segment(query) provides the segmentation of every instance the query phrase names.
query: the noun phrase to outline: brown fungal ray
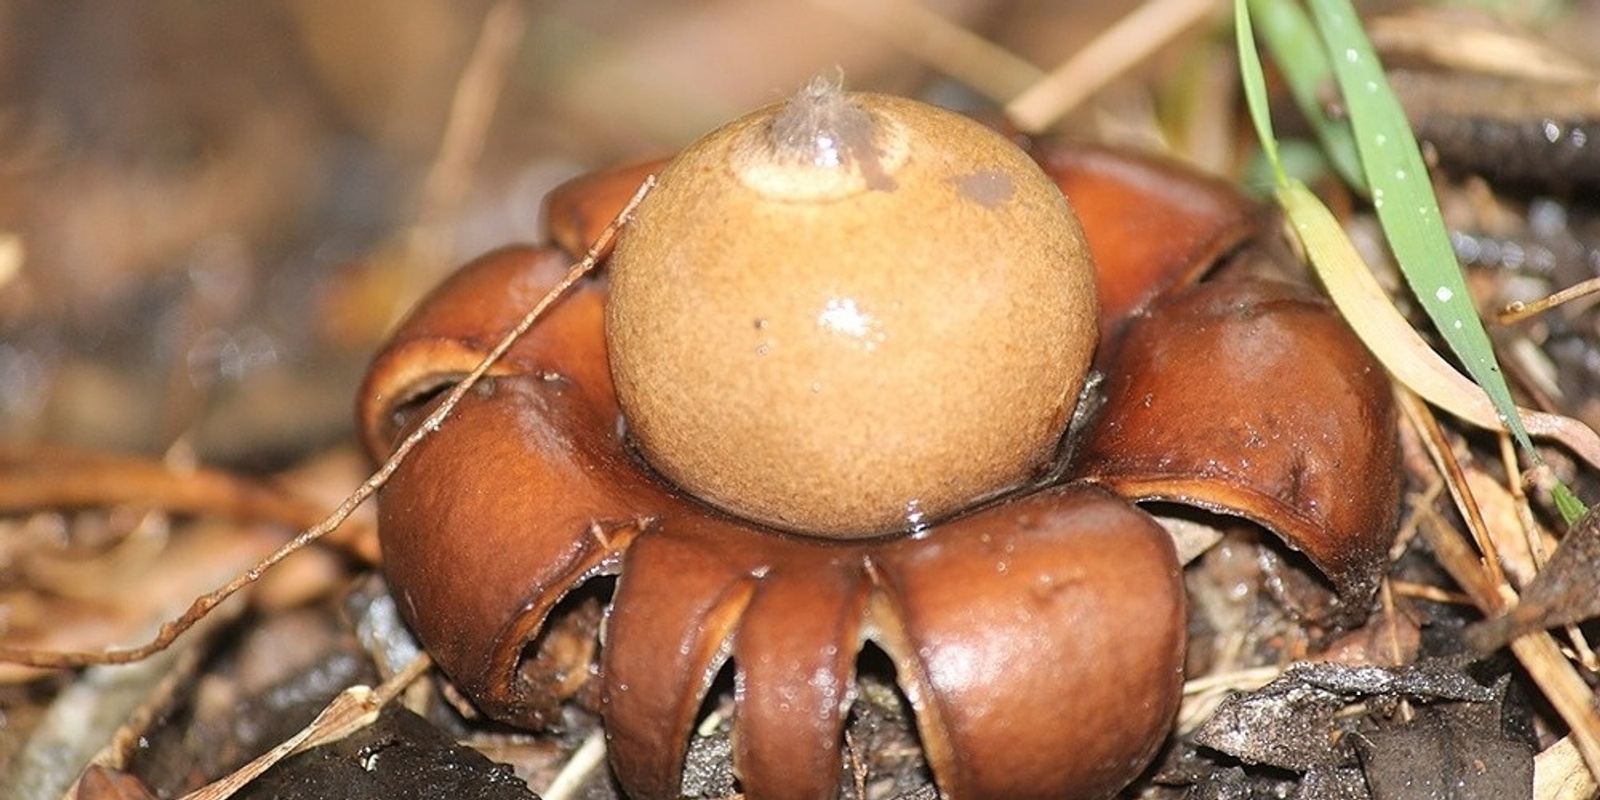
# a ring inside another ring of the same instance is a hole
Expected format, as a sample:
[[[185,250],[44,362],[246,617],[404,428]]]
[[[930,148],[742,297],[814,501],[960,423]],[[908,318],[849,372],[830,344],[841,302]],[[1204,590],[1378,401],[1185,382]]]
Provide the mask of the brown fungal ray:
[[[1194,282],[1230,251],[1267,230],[1273,215],[1267,208],[1247,198],[1230,184],[1158,157],[1086,144],[1035,143],[1031,154],[1067,196],[1079,218],[1095,263],[1100,297],[1102,342],[1127,316],[1173,288]]]
[[[859,549],[809,541],[757,529],[724,530],[709,509],[665,519],[626,554],[603,650],[604,710],[614,771],[632,798],[677,798],[687,743],[704,695],[725,661],[731,657],[736,665],[735,767],[747,795],[768,798],[833,797],[842,766],[840,749],[867,589]]]
[[[685,747],[705,690],[729,656],[736,667],[735,767],[746,795],[767,798],[826,798],[838,791],[841,739],[858,649],[864,640],[876,640],[896,665],[936,780],[948,797],[1104,797],[1116,792],[1143,768],[1167,734],[1180,697],[1185,598],[1171,541],[1151,518],[1101,489],[1075,484],[1012,500],[937,527],[921,536],[837,545],[757,530],[725,531],[711,514],[662,520],[626,552],[604,651],[605,708],[614,768],[632,797],[676,797]]]
[[[756,797],[832,797],[837,791],[841,764],[845,715],[854,694],[853,679],[863,618],[869,598],[860,553],[797,541],[783,541],[784,549],[811,549],[800,570],[776,562],[747,607],[733,643],[732,654],[738,669],[738,703],[734,720],[736,769],[749,794]]]
[[[533,336],[523,338],[476,391],[468,393],[438,434],[427,438],[411,454],[380,494],[379,513],[385,573],[411,624],[440,667],[484,710],[499,719],[530,727],[545,725],[560,698],[542,696],[515,676],[524,648],[538,636],[548,610],[583,579],[608,569],[648,515],[673,502],[660,487],[639,475],[622,451],[603,345],[600,289],[586,285],[552,309]],[[568,257],[553,249],[506,248],[478,259],[441,285],[400,328],[373,365],[362,391],[359,414],[364,439],[373,458],[384,456],[403,427],[402,411],[419,396],[464,374],[566,270]],[[530,535],[529,527],[559,533]]]
[[[420,444],[384,490],[380,506],[388,578],[420,637],[458,687],[494,718],[533,728],[551,722],[556,700],[521,678],[517,668],[557,600],[597,571],[620,572],[603,658],[603,699],[613,765],[632,797],[676,797],[688,735],[703,697],[724,659],[733,658],[740,684],[736,764],[747,791],[763,797],[825,797],[837,789],[842,731],[859,645],[870,635],[891,655],[914,708],[937,778],[952,796],[1010,796],[1021,790],[1093,796],[1131,779],[1166,733],[1176,701],[1183,642],[1182,594],[1170,546],[1151,519],[1091,487],[1071,487],[1002,504],[920,536],[837,545],[762,530],[675,497],[625,453],[601,345],[600,289],[586,285],[560,305],[500,364],[487,390],[469,393],[438,434]],[[370,374],[361,408],[364,436],[377,457],[408,424],[394,419],[413,397],[467,370],[565,266],[564,255],[515,247],[483,257],[448,281],[403,325]],[[978,671],[969,666],[973,652],[989,655]],[[1082,750],[1086,760],[1058,758]]]
[[[1172,542],[1151,517],[1096,487],[1074,484],[1021,497],[935,529],[927,540],[903,539],[883,548],[873,561],[881,586],[869,620],[897,667],[899,681],[915,709],[924,749],[941,788],[949,797],[1109,797],[1135,778],[1165,739],[1180,701],[1185,637],[1185,596]]]
[[[1351,614],[1363,614],[1393,539],[1400,492],[1395,411],[1387,377],[1331,306],[1308,289],[1286,283],[1224,280],[1198,284],[1135,315],[1108,357],[1105,407],[1082,448],[1078,473],[1127,497],[1173,501],[1248,518],[1277,533],[1290,546],[1302,551],[1328,576]]]

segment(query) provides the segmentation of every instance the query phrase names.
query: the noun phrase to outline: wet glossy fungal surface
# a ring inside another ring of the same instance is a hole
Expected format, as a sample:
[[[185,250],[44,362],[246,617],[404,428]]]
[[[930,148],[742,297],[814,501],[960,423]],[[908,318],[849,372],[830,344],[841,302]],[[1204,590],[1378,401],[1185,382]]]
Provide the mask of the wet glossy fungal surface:
[[[1032,480],[973,498],[919,531],[842,540],[829,531],[752,519],[667,478],[628,439],[633,423],[619,403],[606,320],[612,277],[602,272],[555,306],[398,470],[379,500],[386,573],[406,615],[442,670],[487,715],[520,726],[550,725],[566,694],[554,672],[589,669],[587,650],[552,659],[552,608],[599,575],[616,575],[596,673],[611,766],[630,797],[677,797],[688,736],[716,674],[731,662],[737,688],[734,764],[742,790],[751,797],[831,797],[838,789],[842,741],[860,650],[869,641],[889,656],[938,787],[950,797],[1107,797],[1137,776],[1166,737],[1180,699],[1186,607],[1179,565],[1166,532],[1133,502],[1148,497],[1256,521],[1305,553],[1354,609],[1367,603],[1399,503],[1392,405],[1380,371],[1311,289],[1230,268],[1234,255],[1271,228],[1261,209],[1217,183],[1156,160],[1104,150],[1055,146],[1030,153],[1076,209],[1097,276],[1100,344],[1092,358],[1105,377],[1085,422]],[[367,449],[381,458],[446,384],[468,371],[560,275],[643,177],[640,169],[588,178],[551,198],[552,246],[499,249],[460,269],[415,310],[372,364],[358,407]],[[933,235],[926,227],[882,227],[824,239],[825,257],[844,258],[856,239]],[[988,179],[953,186],[975,205],[1006,193]]]

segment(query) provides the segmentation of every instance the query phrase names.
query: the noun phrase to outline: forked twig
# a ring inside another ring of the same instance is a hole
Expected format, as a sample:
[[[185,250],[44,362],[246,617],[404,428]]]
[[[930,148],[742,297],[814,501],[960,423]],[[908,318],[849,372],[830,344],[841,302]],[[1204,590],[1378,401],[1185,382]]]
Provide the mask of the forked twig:
[[[647,193],[655,186],[656,177],[649,176],[619,213],[596,239],[583,258],[572,266],[563,278],[510,330],[467,376],[457,383],[433,412],[397,446],[385,462],[326,518],[302,532],[247,571],[221,587],[196,599],[181,616],[162,625],[155,639],[137,647],[91,651],[45,651],[28,648],[0,646],[0,662],[50,669],[70,669],[93,665],[133,663],[161,651],[225,600],[256,580],[280,561],[338,528],[361,505],[388,481],[411,451],[442,424],[470,389],[553,305],[593,268]]]
[[[414,659],[403,669],[377,687],[357,686],[346,689],[334,698],[311,723],[291,737],[232,773],[196,791],[183,796],[182,800],[226,800],[281,761],[298,753],[342,739],[373,724],[384,707],[431,666],[431,659],[425,653]]]

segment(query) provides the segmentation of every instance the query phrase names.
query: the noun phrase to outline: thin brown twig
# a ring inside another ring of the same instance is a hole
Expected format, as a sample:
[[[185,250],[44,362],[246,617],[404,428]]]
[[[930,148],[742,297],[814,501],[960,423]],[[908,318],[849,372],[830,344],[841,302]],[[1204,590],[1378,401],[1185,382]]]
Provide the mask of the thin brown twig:
[[[1432,412],[1416,394],[1403,389],[1396,389],[1402,411],[1415,429],[1419,432],[1422,443],[1442,476],[1456,506],[1466,521],[1473,538],[1483,556],[1483,564],[1492,583],[1497,586],[1508,586],[1496,546],[1459,462]]]
[[[654,175],[648,177],[621,211],[601,233],[584,257],[570,268],[566,275],[510,330],[467,376],[455,385],[436,409],[397,446],[385,462],[326,518],[289,541],[246,572],[221,587],[196,599],[181,616],[162,625],[155,639],[137,647],[91,651],[49,651],[0,646],[0,661],[47,669],[69,669],[98,664],[122,664],[138,661],[162,650],[228,598],[255,581],[283,559],[338,528],[364,502],[383,486],[415,447],[440,427],[459,402],[501,357],[544,315],[549,308],[594,268],[602,254],[655,183]]]
[[[1517,301],[1508,304],[1496,313],[1496,321],[1503,325],[1511,325],[1535,316],[1565,303],[1600,293],[1600,278],[1591,278],[1556,292],[1542,299],[1527,302]]]

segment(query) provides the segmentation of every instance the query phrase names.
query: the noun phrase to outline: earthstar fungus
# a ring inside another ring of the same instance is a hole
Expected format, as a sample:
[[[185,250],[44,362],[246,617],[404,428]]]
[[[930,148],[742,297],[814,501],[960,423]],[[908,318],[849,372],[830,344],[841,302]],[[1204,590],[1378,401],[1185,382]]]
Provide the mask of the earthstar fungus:
[[[667,166],[602,275],[581,285],[508,352],[440,429],[415,449],[382,492],[379,508],[387,577],[422,641],[457,686],[490,716],[522,726],[550,725],[590,651],[548,659],[564,620],[556,605],[590,580],[616,574],[596,675],[612,767],[630,797],[677,797],[690,729],[715,676],[731,660],[736,674],[735,770],[749,797],[832,797],[839,787],[842,739],[860,648],[872,641],[891,658],[935,779],[949,797],[1104,797],[1142,771],[1166,736],[1179,702],[1186,616],[1180,569],[1167,533],[1132,502],[1151,497],[1249,518],[1305,552],[1353,608],[1365,606],[1392,535],[1398,496],[1393,410],[1383,375],[1329,306],[1308,289],[1235,269],[1272,219],[1224,185],[1159,161],[1090,147],[1038,147],[1030,155],[964,118],[905,100],[815,88],[712,133]],[[381,458],[443,387],[468,371],[562,273],[654,165],[581,179],[553,195],[547,211],[557,246],[502,248],[462,268],[422,302],[374,360],[357,409],[367,450]],[[1104,376],[1103,407],[1067,432],[1090,361]]]

